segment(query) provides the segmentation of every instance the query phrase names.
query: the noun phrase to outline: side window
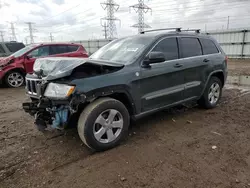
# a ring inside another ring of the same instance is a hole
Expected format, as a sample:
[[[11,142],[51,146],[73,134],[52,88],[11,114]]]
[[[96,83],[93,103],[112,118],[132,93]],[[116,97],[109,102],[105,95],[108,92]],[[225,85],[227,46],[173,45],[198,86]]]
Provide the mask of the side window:
[[[0,45],[0,53],[5,53],[5,52],[1,44]]]
[[[69,45],[68,48],[68,52],[74,52],[78,50],[79,46]]]
[[[189,57],[197,56],[202,55],[202,51],[201,46],[197,38],[193,38],[183,37],[184,38],[180,38],[181,44],[182,57],[184,58]]]
[[[66,53],[68,52],[67,46],[65,45],[53,45],[55,46],[50,46],[51,50],[50,55],[52,55]]]
[[[40,57],[49,56],[49,46],[42,46],[40,47],[39,47],[36,49],[32,51],[27,55],[30,56],[34,58]]]
[[[204,55],[217,53],[219,52],[213,41],[209,39],[200,39],[201,44],[203,49],[203,53]]]
[[[25,47],[23,43],[7,43],[5,44],[7,48],[8,48],[10,52],[15,52]]]
[[[157,44],[152,51],[159,51],[163,53],[164,53],[166,61],[167,60],[171,60],[178,59],[178,47],[176,38],[167,38],[165,39],[164,39]]]

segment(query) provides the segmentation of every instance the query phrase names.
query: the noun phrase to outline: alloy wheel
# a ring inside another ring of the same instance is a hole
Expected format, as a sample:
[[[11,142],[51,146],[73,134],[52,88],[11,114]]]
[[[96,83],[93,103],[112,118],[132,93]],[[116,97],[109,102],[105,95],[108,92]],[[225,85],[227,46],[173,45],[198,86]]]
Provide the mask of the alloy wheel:
[[[99,115],[96,120],[93,127],[93,132],[96,140],[102,143],[109,143],[115,140],[121,133],[123,127],[124,121],[123,123],[123,118],[120,112],[114,109],[109,109],[107,110],[106,110]]]

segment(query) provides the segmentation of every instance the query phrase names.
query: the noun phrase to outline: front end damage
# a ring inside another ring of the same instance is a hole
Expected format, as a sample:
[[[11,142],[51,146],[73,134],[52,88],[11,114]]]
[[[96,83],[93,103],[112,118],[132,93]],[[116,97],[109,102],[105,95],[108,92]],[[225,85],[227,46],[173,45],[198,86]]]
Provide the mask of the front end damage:
[[[72,119],[78,110],[79,105],[84,103],[85,99],[85,95],[75,95],[66,100],[52,100],[48,98],[44,97],[43,97],[39,99],[34,99],[33,98],[31,102],[25,102],[23,103],[23,107],[24,111],[28,113],[35,118],[35,122],[34,122],[37,127],[39,131],[44,131],[52,129],[58,129],[62,130],[68,127],[69,123]]]
[[[72,80],[96,76],[110,73],[121,69],[124,66],[106,63],[94,62],[93,61],[81,58],[42,58],[36,60],[34,67],[34,74],[26,74],[26,93],[32,101],[23,103],[23,107],[24,111],[35,117],[35,123],[39,131],[44,131],[47,129],[59,129],[61,130],[69,127],[71,121],[74,121],[74,125],[76,125],[75,120],[77,120],[77,116],[80,108],[86,105],[91,100],[90,96],[87,100],[85,93],[76,91],[77,86],[70,84]]]

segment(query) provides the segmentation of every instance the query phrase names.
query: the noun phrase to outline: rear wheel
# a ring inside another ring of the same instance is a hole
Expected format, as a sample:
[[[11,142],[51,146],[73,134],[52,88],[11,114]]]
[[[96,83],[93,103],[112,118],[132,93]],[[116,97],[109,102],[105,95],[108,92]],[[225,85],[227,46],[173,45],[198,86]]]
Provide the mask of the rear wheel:
[[[216,107],[221,97],[222,91],[222,84],[220,79],[216,77],[211,77],[203,94],[201,98],[198,102],[199,105],[207,109],[210,109]]]
[[[129,115],[128,111],[124,105],[120,101],[110,98],[101,98],[88,105],[82,112],[78,121],[78,132],[80,137],[85,144],[90,148],[97,151],[102,151],[113,148],[119,144],[127,136],[129,124]]]
[[[8,87],[16,88],[22,86],[24,83],[24,77],[20,72],[16,71],[10,71],[5,77],[5,83],[6,83]]]

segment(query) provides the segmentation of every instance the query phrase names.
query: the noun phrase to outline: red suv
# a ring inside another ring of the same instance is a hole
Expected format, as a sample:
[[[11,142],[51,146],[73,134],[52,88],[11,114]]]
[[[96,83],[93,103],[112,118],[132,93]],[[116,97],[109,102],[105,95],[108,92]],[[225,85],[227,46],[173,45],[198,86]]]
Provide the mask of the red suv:
[[[24,84],[25,78],[26,73],[33,73],[33,67],[34,63],[37,58],[48,57],[80,57],[87,58],[88,54],[83,46],[78,44],[74,44],[70,43],[71,44],[63,43],[65,44],[53,43],[47,44],[32,44],[25,47],[9,56],[4,58],[0,58],[0,83],[4,83],[10,87],[19,87]]]

